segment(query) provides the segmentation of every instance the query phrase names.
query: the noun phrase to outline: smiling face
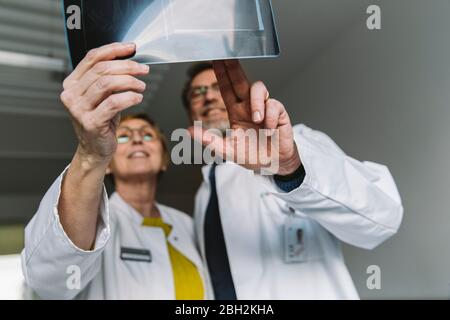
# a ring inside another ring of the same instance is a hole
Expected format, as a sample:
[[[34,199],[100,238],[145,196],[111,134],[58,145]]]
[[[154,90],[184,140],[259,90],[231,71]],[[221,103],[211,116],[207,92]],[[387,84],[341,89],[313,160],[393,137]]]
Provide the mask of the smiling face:
[[[191,83],[188,98],[190,101],[190,116],[193,121],[202,121],[204,127],[208,129],[213,128],[218,129],[223,131],[229,128],[229,123],[228,114],[218,86],[217,79],[213,70],[214,69],[207,69],[194,77]]]
[[[116,131],[116,135],[118,140],[118,146],[108,171],[113,174],[115,179],[127,180],[132,179],[146,179],[153,176],[157,176],[161,171],[165,171],[167,167],[165,159],[165,150],[159,132],[148,122],[142,119],[128,119],[121,122]]]

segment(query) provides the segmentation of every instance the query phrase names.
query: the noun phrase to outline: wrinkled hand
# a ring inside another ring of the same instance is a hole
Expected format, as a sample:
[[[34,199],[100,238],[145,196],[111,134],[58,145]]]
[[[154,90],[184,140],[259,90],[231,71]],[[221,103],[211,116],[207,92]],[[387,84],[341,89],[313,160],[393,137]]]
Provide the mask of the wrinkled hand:
[[[140,75],[145,75],[149,73],[149,67],[129,60],[115,60],[115,59],[132,55],[135,51],[135,44],[113,43],[90,51],[71,74],[66,78],[63,84],[64,89],[60,97],[64,105],[70,114],[79,143],[77,152],[87,161],[108,164],[116,150],[117,144],[115,130],[120,119],[120,112],[142,102],[146,84],[134,77]]]
[[[232,133],[223,138],[203,130],[201,143],[210,148],[223,159],[231,160],[249,169],[256,171],[269,167],[274,168],[272,174],[289,175],[299,168],[301,164],[299,154],[293,136],[293,129],[288,115],[283,104],[276,100],[269,98],[269,93],[264,83],[258,82],[250,84],[238,60],[228,60],[224,61],[215,61],[213,65],[223,99],[227,109]],[[258,132],[256,140],[250,141],[245,134],[249,129],[254,129]],[[265,132],[268,143],[262,143],[261,132]],[[244,163],[238,162],[236,157],[246,155]],[[266,154],[269,158],[264,160],[257,155]],[[257,161],[250,161],[252,156],[257,156]],[[274,161],[278,161],[278,166],[272,167]],[[190,134],[194,135],[192,127]]]

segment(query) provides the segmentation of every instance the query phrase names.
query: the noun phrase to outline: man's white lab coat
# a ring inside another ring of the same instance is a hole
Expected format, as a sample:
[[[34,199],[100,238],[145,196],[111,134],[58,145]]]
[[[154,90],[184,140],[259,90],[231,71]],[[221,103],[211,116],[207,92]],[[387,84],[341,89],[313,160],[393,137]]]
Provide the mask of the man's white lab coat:
[[[233,281],[238,299],[357,299],[358,295],[344,261],[341,250],[340,241],[366,249],[373,249],[398,231],[402,218],[403,210],[400,197],[391,174],[385,166],[370,162],[361,162],[349,157],[326,135],[302,125],[296,125],[294,129],[295,139],[306,174],[304,181],[300,187],[288,193],[279,190],[272,178],[259,176],[233,163],[227,162],[216,167],[216,181],[220,213]],[[306,262],[288,263],[284,261],[284,245],[283,227],[287,220],[287,216],[294,213],[305,225],[303,238],[308,257]],[[197,194],[194,219],[201,250],[204,257],[204,220],[211,190],[208,177],[211,166],[205,166],[203,170],[204,181]]]

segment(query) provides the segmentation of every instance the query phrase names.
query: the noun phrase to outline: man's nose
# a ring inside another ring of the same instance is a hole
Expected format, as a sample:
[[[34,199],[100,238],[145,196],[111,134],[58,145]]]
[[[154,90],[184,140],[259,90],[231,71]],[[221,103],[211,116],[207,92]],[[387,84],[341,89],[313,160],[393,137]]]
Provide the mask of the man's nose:
[[[216,91],[210,88],[209,88],[205,95],[205,100],[208,101],[214,101],[218,100],[219,96],[220,96],[220,92],[216,92]]]

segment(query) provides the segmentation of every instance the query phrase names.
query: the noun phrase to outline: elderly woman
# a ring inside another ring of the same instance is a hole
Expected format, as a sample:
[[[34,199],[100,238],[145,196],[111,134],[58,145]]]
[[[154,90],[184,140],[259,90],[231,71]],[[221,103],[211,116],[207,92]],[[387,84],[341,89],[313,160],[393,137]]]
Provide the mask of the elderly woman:
[[[203,267],[195,243],[192,221],[188,215],[156,202],[155,197],[158,179],[168,166],[168,152],[165,140],[159,129],[150,118],[143,114],[128,116],[119,120],[121,111],[141,102],[145,84],[135,77],[149,73],[148,66],[125,60],[106,61],[117,57],[128,56],[134,52],[134,45],[113,44],[91,51],[65,81],[61,98],[71,116],[79,142],[77,150],[70,165],[53,184],[44,197],[37,212],[27,227],[25,237],[25,248],[22,254],[22,265],[27,284],[43,298],[73,299],[203,299],[207,297]],[[106,174],[112,174],[116,191],[109,200],[102,184]]]

